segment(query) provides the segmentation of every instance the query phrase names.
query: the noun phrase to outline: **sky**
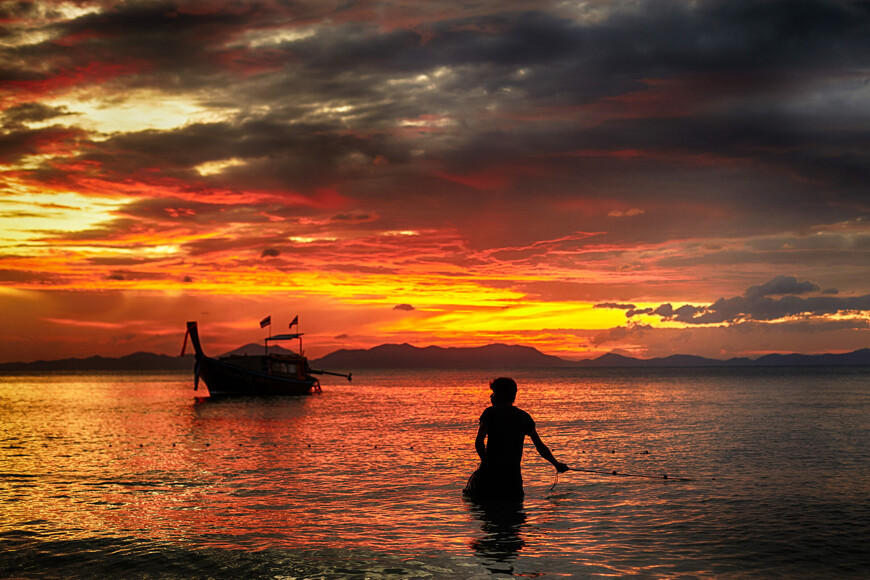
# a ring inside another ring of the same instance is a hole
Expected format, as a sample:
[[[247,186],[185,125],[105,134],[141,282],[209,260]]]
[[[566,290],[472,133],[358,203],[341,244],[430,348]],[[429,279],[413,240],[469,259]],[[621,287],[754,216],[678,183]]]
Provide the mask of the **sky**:
[[[179,354],[187,320],[196,320],[208,355],[284,332],[295,315],[309,356],[388,343],[448,346],[520,344],[572,360],[612,352],[644,358],[681,353],[721,358],[779,353],[847,352],[868,346],[870,283],[870,3],[844,0],[490,1],[486,0],[22,1],[0,5],[0,362],[152,352]]]

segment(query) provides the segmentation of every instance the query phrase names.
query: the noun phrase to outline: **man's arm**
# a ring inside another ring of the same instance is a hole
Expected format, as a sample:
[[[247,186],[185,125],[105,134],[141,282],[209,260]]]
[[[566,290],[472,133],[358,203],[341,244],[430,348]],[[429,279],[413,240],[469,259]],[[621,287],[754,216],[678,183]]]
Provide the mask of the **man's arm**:
[[[482,462],[484,461],[486,448],[485,443],[485,438],[487,434],[486,424],[482,422],[480,425],[475,441],[475,448]]]
[[[544,444],[534,427],[533,426],[529,435],[539,454],[553,465],[560,474],[570,469],[567,465],[556,460],[549,448]]]

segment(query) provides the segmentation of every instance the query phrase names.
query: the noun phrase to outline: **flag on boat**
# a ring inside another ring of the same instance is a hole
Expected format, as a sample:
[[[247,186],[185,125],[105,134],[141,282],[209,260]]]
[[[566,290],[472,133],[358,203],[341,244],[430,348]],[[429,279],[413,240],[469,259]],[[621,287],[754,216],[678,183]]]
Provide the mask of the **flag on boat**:
[[[294,317],[294,319],[290,322],[289,327],[291,330],[293,326],[298,324],[298,315]]]
[[[271,316],[267,316],[262,320],[260,322],[260,327],[263,328],[271,325]]]

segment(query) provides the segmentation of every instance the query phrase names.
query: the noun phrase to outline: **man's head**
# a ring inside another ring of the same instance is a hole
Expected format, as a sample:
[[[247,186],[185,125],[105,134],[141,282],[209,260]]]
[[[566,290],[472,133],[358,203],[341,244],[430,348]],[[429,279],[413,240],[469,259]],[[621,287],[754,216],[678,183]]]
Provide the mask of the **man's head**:
[[[517,384],[513,379],[505,377],[500,377],[495,379],[490,383],[490,387],[493,392],[492,399],[493,403],[501,402],[502,403],[511,404],[515,401],[517,392]]]

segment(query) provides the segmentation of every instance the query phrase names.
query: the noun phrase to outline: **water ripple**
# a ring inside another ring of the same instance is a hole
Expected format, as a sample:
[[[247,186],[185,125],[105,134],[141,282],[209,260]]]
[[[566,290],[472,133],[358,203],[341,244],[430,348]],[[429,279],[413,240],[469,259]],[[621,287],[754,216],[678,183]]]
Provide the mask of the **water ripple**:
[[[556,479],[553,470],[527,447],[525,462],[526,499],[520,507],[495,513],[463,500],[458,492],[477,463],[472,443],[478,416],[487,398],[484,373],[408,373],[363,377],[357,385],[327,385],[322,397],[193,402],[188,377],[52,376],[0,380],[0,456],[1,564],[4,574],[115,577],[252,577],[483,578],[495,575],[608,577],[862,577],[870,557],[870,401],[866,374],[758,375],[640,373],[572,375],[569,371],[530,371],[520,377],[520,405],[533,412],[544,440],[570,465],[597,472],[569,472]]]

